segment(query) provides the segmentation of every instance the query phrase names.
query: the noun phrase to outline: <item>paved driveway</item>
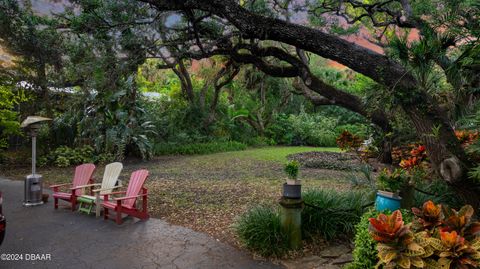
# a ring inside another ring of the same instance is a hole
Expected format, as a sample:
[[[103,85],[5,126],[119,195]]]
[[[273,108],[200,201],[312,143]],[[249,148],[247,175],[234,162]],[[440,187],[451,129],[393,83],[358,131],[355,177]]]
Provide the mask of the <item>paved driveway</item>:
[[[196,232],[183,227],[171,225],[159,219],[151,219],[145,222],[129,219],[123,224],[119,226],[112,221],[105,221],[101,218],[97,219],[93,216],[87,216],[61,207],[55,212],[52,201],[42,206],[27,208],[21,206],[23,198],[23,182],[0,179],[0,189],[4,195],[4,202],[3,211],[7,218],[7,232],[5,240],[0,249],[0,254],[23,254],[22,261],[10,261],[0,260],[0,268],[116,268],[259,268],[277,268],[274,265],[255,261],[248,255],[230,246],[217,241],[205,234]],[[48,253],[51,260],[39,260],[33,261],[32,258],[41,258],[48,259]]]

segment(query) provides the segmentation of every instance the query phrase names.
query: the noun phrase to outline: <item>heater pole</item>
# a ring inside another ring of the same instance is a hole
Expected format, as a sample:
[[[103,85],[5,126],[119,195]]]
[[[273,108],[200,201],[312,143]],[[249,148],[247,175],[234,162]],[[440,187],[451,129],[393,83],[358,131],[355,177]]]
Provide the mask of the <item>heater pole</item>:
[[[35,177],[36,171],[36,136],[33,132],[32,135],[32,175],[34,175]]]

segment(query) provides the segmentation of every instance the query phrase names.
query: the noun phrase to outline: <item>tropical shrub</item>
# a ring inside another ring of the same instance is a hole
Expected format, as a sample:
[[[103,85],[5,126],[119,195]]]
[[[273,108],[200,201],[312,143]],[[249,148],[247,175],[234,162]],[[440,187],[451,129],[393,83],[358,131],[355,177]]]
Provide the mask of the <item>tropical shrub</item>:
[[[75,148],[71,148],[66,146],[61,146],[56,149],[50,153],[46,156],[41,157],[39,160],[39,165],[52,164],[59,167],[66,167],[72,165],[97,162],[98,160],[95,153],[92,147],[87,145],[82,147]]]
[[[248,211],[239,217],[234,225],[234,228],[241,242],[249,249],[263,256],[281,256],[289,250],[289,244],[288,235],[282,232],[280,217],[279,212],[273,208],[262,206],[258,206]]]
[[[405,160],[409,160],[414,165],[410,166],[413,167],[421,163],[421,161],[427,160],[426,159],[427,155],[425,150],[426,150],[424,146],[417,143],[412,143],[410,144],[393,147],[392,151],[392,155],[393,163],[395,164],[399,164],[403,161]],[[413,160],[413,158],[415,158],[418,160]]]
[[[29,99],[26,96],[23,91],[14,91],[11,87],[0,85],[0,154],[3,149],[8,148],[8,137],[14,135],[20,135],[20,125],[18,117],[18,112],[14,108],[19,104]]]
[[[376,248],[377,243],[370,234],[369,229],[369,218],[376,218],[380,213],[373,208],[369,208],[362,216],[359,223],[355,225],[355,234],[354,243],[355,247],[353,251],[353,262],[348,264],[344,269],[373,269],[377,263],[377,258],[378,252]],[[409,210],[401,209],[404,220],[408,222],[413,220],[413,214]],[[390,213],[388,210],[381,213],[387,214]]]
[[[279,144],[292,145],[303,145],[329,147],[333,147],[336,146],[335,139],[338,135],[336,129],[338,120],[332,117],[328,117],[317,114],[310,114],[303,112],[297,115],[294,114],[286,115],[281,114],[277,116],[275,123],[270,126],[266,131],[266,135],[271,138]]]
[[[410,155],[408,158],[404,159],[401,160],[399,165],[403,168],[406,169],[411,169],[416,167],[420,165],[427,160],[427,155],[425,146],[421,145],[420,145],[416,147],[415,147],[410,151]]]
[[[472,144],[479,139],[480,135],[480,133],[477,131],[465,130],[456,130],[455,133],[456,136],[459,141],[461,142],[462,146],[467,147]]]
[[[336,142],[339,148],[343,150],[352,151],[350,150],[357,151],[358,149],[362,143],[362,139],[359,137],[349,132],[348,130],[344,130],[336,139]]]
[[[134,81],[130,77],[118,80],[115,90],[111,88],[115,85],[109,85],[108,89],[99,90],[98,92],[76,91],[69,96],[70,105],[59,117],[54,120],[49,137],[54,141],[54,145],[80,145],[85,144],[92,145],[96,153],[113,155],[115,160],[123,160],[127,154],[147,159],[151,156],[153,148],[151,141],[156,134],[155,127],[150,120],[151,115],[146,112],[143,108],[145,101],[143,97],[135,91]]]
[[[437,205],[430,201],[426,201],[421,209],[417,208],[411,209],[415,216],[413,223],[405,225],[402,217],[402,213],[398,210],[389,215],[381,214],[376,218],[369,218],[370,224],[369,228],[372,238],[377,242],[378,260],[378,265],[387,268],[450,268],[454,269],[461,268],[477,268],[480,264],[480,222],[473,221],[474,210],[469,204],[457,211],[443,205]]]

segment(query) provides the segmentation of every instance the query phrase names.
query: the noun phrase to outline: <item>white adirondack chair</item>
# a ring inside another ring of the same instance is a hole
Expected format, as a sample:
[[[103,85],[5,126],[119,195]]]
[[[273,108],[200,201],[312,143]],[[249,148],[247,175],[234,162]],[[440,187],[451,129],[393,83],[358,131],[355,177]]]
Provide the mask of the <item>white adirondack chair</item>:
[[[120,180],[119,182],[118,178],[123,168],[123,164],[119,162],[109,163],[107,166],[106,165],[101,185],[100,183],[95,184],[85,185],[81,187],[92,187],[90,186],[101,187],[92,191],[95,196],[87,195],[82,195],[78,198],[81,201],[89,200],[95,202],[96,212],[96,217],[100,217],[100,211],[101,211],[103,195],[107,194],[111,192],[116,188],[121,187]],[[116,186],[118,180],[119,184]]]

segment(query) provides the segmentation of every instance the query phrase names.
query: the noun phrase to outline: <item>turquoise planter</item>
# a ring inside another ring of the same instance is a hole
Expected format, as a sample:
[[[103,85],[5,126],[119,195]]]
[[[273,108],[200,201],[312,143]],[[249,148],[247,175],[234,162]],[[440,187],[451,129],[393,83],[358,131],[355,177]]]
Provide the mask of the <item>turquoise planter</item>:
[[[385,192],[380,192],[380,190],[377,194],[375,203],[375,207],[377,211],[383,211],[387,209],[394,211],[398,209],[400,209],[401,203],[401,197],[397,196],[394,196],[393,194]]]

